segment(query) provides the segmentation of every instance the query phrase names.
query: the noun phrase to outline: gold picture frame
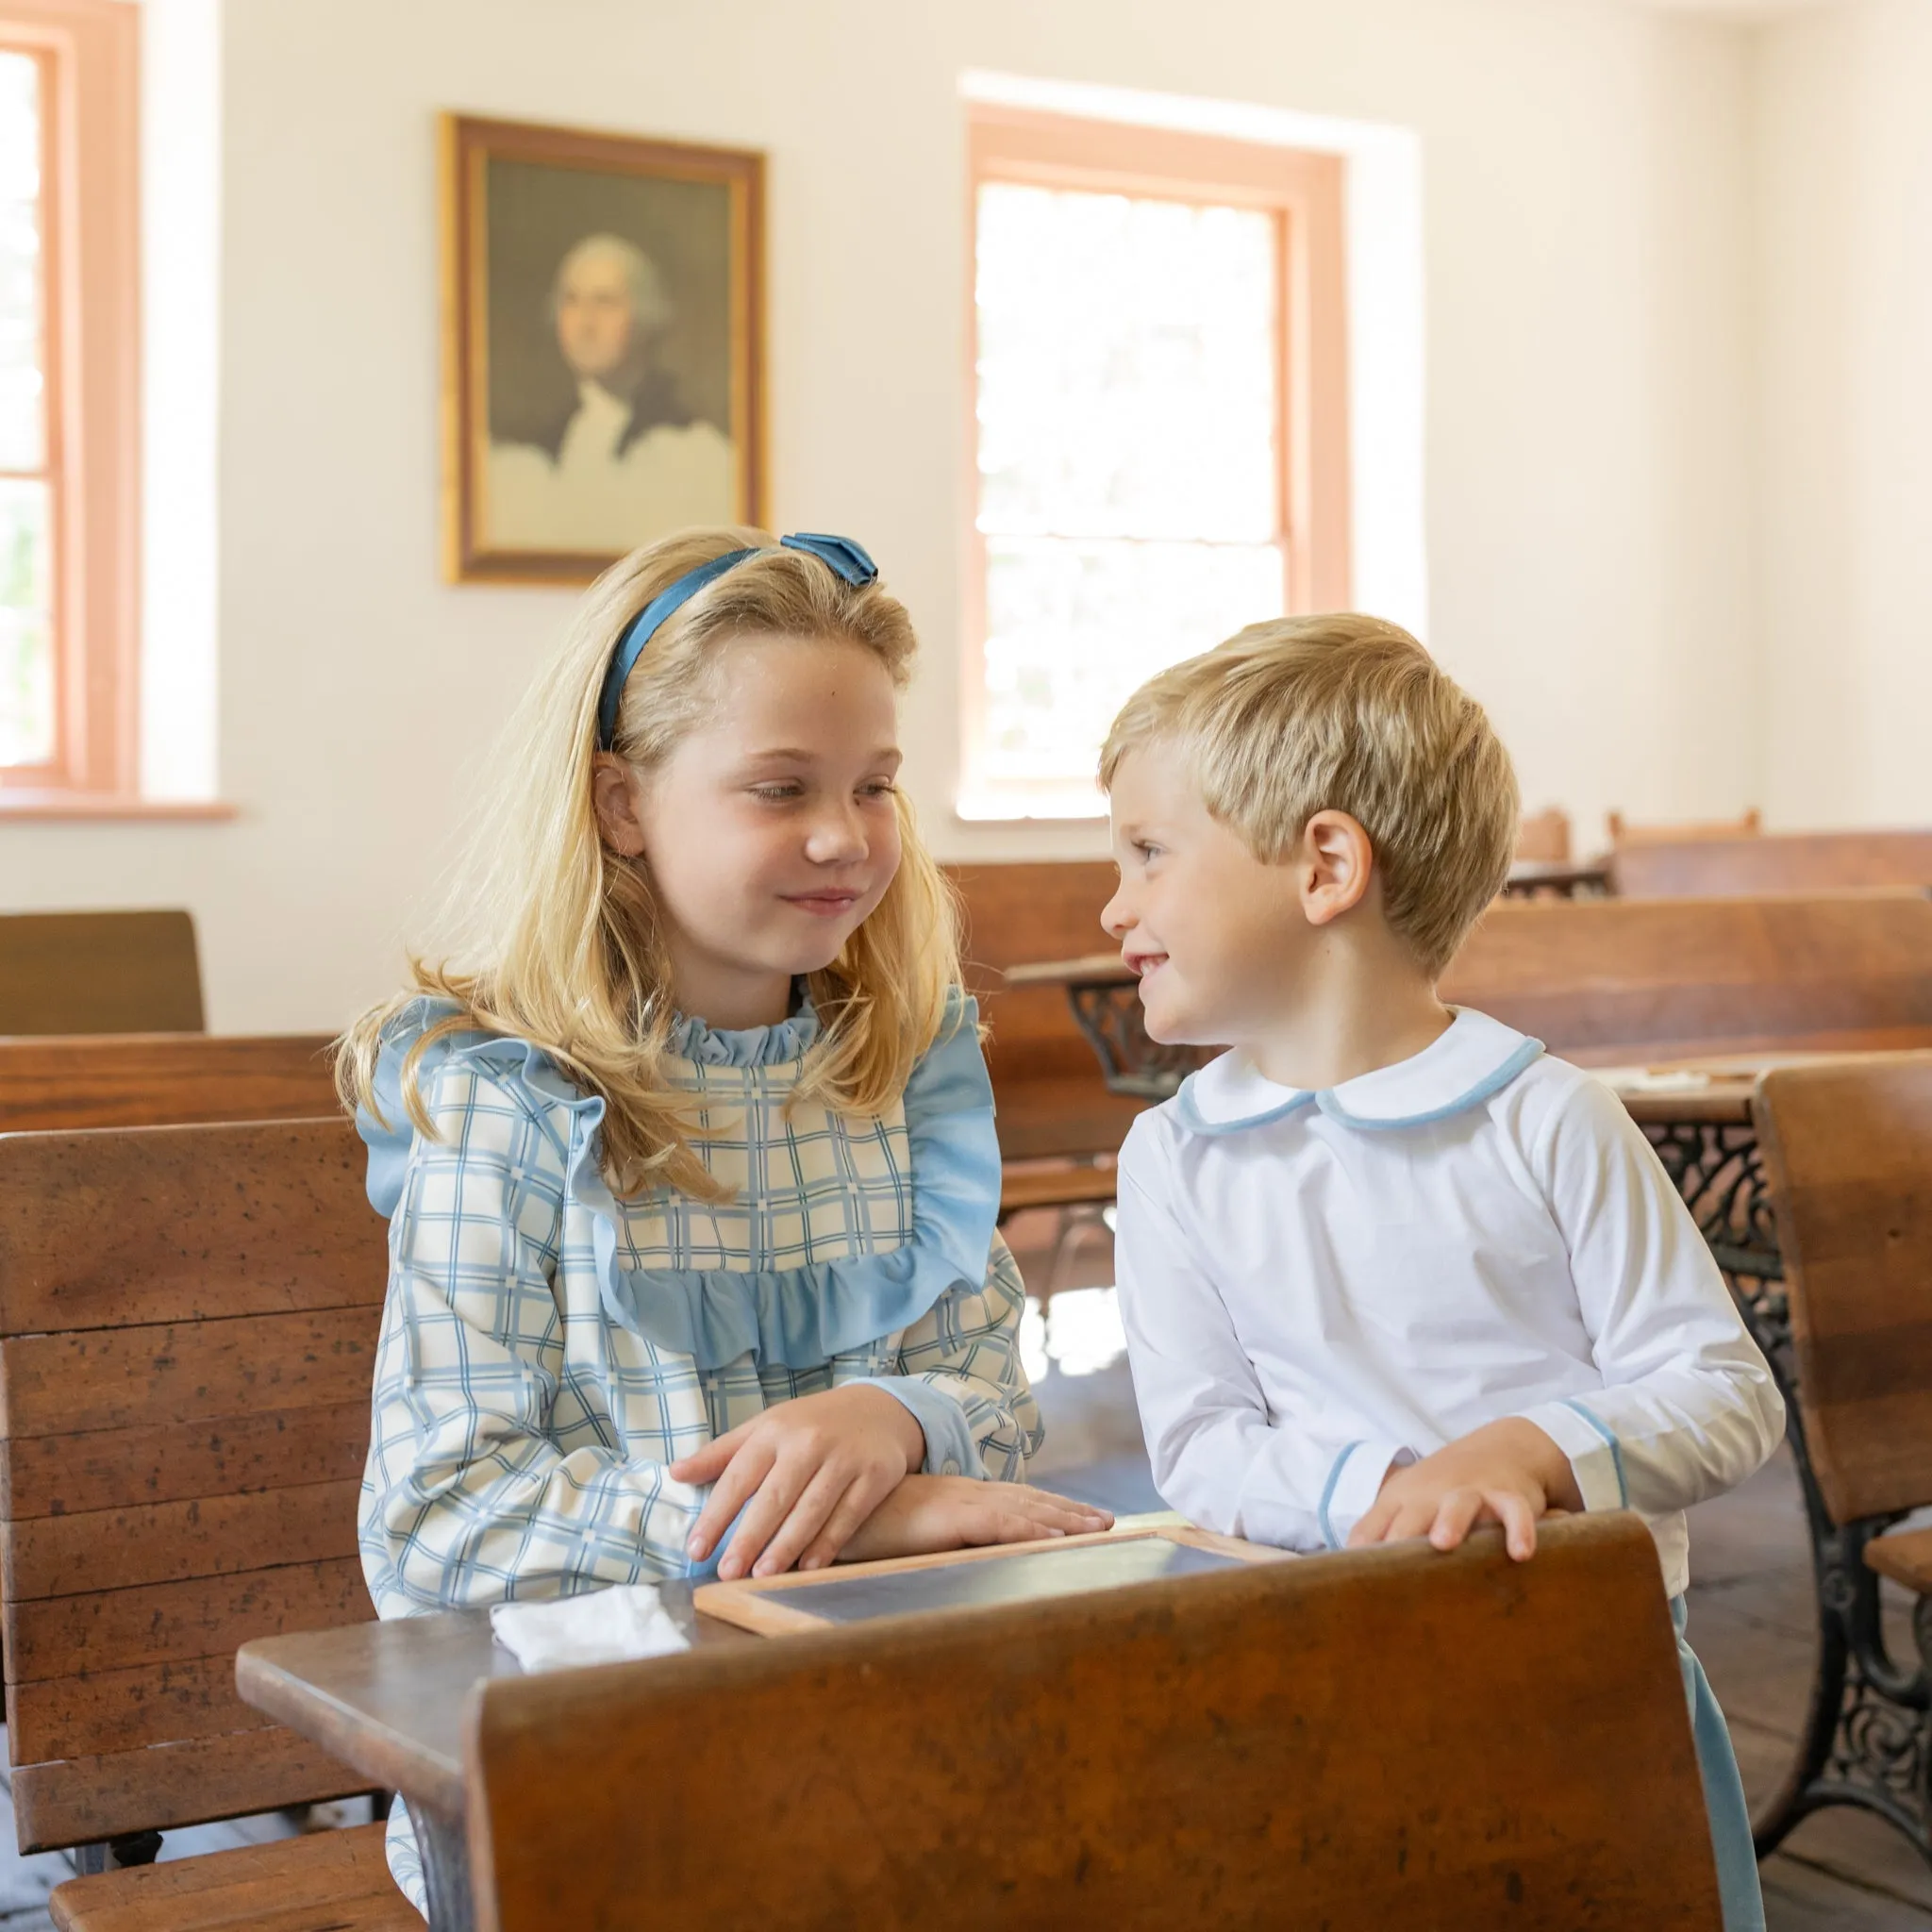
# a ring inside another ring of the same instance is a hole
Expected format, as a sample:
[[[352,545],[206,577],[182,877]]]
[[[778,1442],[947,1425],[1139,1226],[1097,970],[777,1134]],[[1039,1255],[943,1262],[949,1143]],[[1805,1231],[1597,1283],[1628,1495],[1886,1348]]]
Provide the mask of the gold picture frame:
[[[444,575],[452,582],[583,584],[637,545],[691,524],[763,523],[765,486],[763,155],[754,152],[450,114],[442,116]]]

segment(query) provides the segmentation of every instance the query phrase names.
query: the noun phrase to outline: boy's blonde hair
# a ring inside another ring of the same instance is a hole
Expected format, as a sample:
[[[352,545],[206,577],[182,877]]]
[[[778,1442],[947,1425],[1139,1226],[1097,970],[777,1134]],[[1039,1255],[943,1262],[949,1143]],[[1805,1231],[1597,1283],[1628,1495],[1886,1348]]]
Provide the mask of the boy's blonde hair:
[[[1255,624],[1214,650],[1172,668],[1140,687],[1115,719],[1101,756],[1100,782],[1108,791],[1126,754],[1158,741],[1179,749],[1208,811],[1241,837],[1258,859],[1275,863],[1290,855],[1315,811],[1336,809],[1359,821],[1373,845],[1386,919],[1433,977],[1442,970],[1505,881],[1514,852],[1520,801],[1511,761],[1480,707],[1446,675],[1413,637],[1393,624],[1343,612]]]
[[[558,655],[533,684],[491,763],[492,792],[441,919],[434,957],[411,958],[411,988],[360,1017],[340,1041],[337,1082],[346,1103],[375,1108],[374,1079],[384,1026],[424,993],[453,1002],[458,1010],[417,1039],[403,1063],[403,1090],[410,1121],[430,1131],[418,1075],[425,1048],[451,1033],[475,1029],[533,1041],[581,1089],[604,1097],[603,1162],[619,1194],[666,1183],[708,1199],[720,1194],[692,1148],[691,1098],[671,1088],[667,1061],[676,1015],[658,908],[643,864],[609,851],[600,835],[591,794],[601,688],[618,639],[652,598],[695,567],[737,549],[758,550],[684,603],[652,637],[623,689],[613,749],[627,764],[649,773],[717,700],[713,670],[721,647],[737,637],[826,638],[864,648],[904,687],[917,642],[906,608],[877,583],[851,587],[816,557],[782,548],[762,530],[720,527],[687,530],[635,552],[607,572],[584,596]],[[958,917],[953,893],[922,842],[904,794],[895,794],[902,844],[900,866],[884,897],[834,962],[808,982],[823,1027],[796,1091],[855,1115],[881,1113],[899,1096],[915,1061],[936,1040],[959,974]]]

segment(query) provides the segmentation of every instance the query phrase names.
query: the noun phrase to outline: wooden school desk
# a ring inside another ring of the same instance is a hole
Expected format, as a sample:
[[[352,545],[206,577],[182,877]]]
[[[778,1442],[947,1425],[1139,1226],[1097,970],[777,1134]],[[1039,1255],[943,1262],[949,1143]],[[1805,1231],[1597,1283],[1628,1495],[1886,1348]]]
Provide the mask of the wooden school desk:
[[[243,1693],[404,1792],[425,1825],[437,1932],[484,1922],[523,1932],[558,1925],[913,1924],[953,1928],[1257,1924],[1277,1917],[1285,1869],[1320,1920],[1341,1926],[1520,1924],[1525,1932],[1574,1932],[1581,1899],[1593,1924],[1717,1932],[1715,1878],[1676,1655],[1648,1533],[1627,1511],[1552,1523],[1535,1563],[1511,1563],[1492,1529],[1448,1556],[1421,1542],[1007,1602],[797,1636],[732,1640],[689,1617],[690,1588],[660,1585],[701,1653],[527,1679],[491,1646],[486,1611],[251,1643],[237,1663]],[[1524,1725],[1521,1703],[1533,1693],[1546,1721]],[[1392,1762],[1389,1736],[1414,1740]]]
[[[381,1789],[398,1791],[407,1802],[423,1856],[432,1932],[472,1932],[476,1923],[469,1857],[463,1731],[469,1693],[480,1679],[524,1674],[515,1656],[492,1640],[489,1609],[480,1607],[251,1641],[237,1653],[236,1684],[242,1700],[315,1742]],[[770,1641],[694,1610],[692,1583],[668,1580],[659,1585],[662,1605],[694,1647]],[[1178,1526],[1184,1519],[1165,1511],[1122,1517],[1116,1527],[1124,1531]]]
[[[402,1793],[414,1823],[428,1888],[430,1932],[473,1932],[475,1923],[467,1834],[462,1734],[468,1695],[478,1679],[523,1674],[513,1654],[493,1642],[489,1610],[475,1608],[259,1640],[242,1645],[237,1656],[236,1685],[243,1700],[314,1741],[382,1788]],[[694,1646],[765,1641],[692,1610],[691,1583],[663,1583],[661,1601]]]

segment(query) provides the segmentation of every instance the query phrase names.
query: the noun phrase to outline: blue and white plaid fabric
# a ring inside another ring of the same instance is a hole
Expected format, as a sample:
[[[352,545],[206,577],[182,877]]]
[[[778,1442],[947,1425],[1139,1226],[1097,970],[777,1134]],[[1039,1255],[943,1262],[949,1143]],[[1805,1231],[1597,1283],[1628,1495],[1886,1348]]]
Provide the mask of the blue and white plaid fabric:
[[[1018,1351],[1024,1288],[1002,1241],[992,1233],[981,1279],[958,1279],[908,1324],[819,1362],[784,1364],[749,1353],[710,1370],[654,1342],[613,1311],[596,1241],[613,1203],[581,1156],[597,1110],[498,1056],[454,1053],[429,1074],[425,1096],[436,1137],[410,1136],[391,1220],[390,1281],[375,1377],[372,1435],[359,1514],[363,1568],[379,1616],[394,1617],[687,1574],[685,1545],[706,1491],[669,1479],[664,1465],[784,1400],[859,1380],[882,1380],[926,1427],[929,1465],[1017,1481],[1043,1435]],[[675,1078],[701,1098],[699,1157],[736,1194],[716,1205],[661,1188],[616,1205],[618,1258],[625,1271],[787,1271],[889,1255],[912,1241],[916,1174],[903,1108],[878,1120],[849,1120],[792,1093],[814,1027],[809,1017],[744,1036],[688,1027]],[[391,1831],[391,1871],[420,1909],[425,1902],[416,1850],[400,1805]]]

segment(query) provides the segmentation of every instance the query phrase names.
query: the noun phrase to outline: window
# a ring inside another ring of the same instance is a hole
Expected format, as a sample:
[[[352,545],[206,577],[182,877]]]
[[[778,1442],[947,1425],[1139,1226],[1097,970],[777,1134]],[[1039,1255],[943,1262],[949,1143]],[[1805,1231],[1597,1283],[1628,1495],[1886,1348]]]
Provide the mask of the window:
[[[0,809],[132,793],[135,787],[134,665],[136,591],[135,9],[121,0],[16,0],[0,6]]]
[[[1341,164],[1337,158],[1244,142],[977,106],[973,118],[973,522],[967,600],[961,815],[968,817],[1082,816],[1103,808],[1091,781],[1098,746],[1120,702],[1146,676],[1261,618],[1347,603],[1345,374],[1342,350]]]

